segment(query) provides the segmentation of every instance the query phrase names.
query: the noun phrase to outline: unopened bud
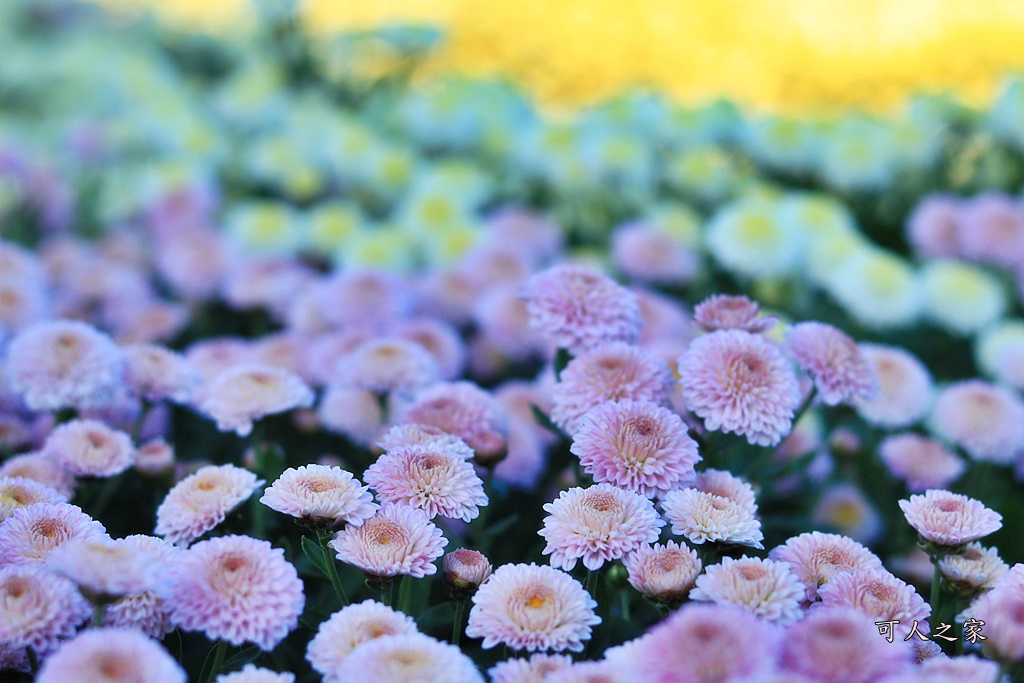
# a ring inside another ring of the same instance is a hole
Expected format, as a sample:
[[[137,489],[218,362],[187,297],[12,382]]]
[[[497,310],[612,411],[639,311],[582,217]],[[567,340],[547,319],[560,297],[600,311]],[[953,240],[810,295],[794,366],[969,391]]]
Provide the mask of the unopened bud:
[[[480,586],[492,573],[492,566],[485,556],[480,552],[463,548],[452,551],[446,555],[443,562],[444,582],[447,593],[452,599],[463,600],[472,596]]]
[[[141,474],[147,476],[158,476],[168,472],[175,466],[175,455],[173,447],[162,439],[158,438],[150,441],[139,447],[136,451],[135,469]]]

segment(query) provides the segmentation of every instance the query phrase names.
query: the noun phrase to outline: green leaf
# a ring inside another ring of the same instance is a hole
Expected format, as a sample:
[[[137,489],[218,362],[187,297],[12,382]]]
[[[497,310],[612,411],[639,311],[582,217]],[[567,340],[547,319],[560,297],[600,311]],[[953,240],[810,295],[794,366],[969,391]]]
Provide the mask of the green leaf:
[[[496,537],[501,535],[519,521],[520,516],[517,514],[513,514],[487,528],[487,534]]]
[[[429,630],[443,626],[451,627],[455,614],[455,603],[449,601],[434,606],[422,613],[416,621],[420,630],[425,632]]]
[[[254,644],[243,649],[226,660],[222,670],[227,671],[233,671],[242,667],[246,664],[253,662],[257,658],[261,652],[260,648]]]
[[[301,542],[303,552],[309,561],[326,576],[329,572],[321,546],[315,541],[307,536],[303,536]]]
[[[541,427],[559,436],[564,436],[563,432],[551,421],[550,417],[546,414],[535,404],[531,403],[530,408],[534,418]]]
[[[554,358],[553,365],[556,379],[560,379],[561,373],[573,358],[569,351],[563,348],[558,348]]]

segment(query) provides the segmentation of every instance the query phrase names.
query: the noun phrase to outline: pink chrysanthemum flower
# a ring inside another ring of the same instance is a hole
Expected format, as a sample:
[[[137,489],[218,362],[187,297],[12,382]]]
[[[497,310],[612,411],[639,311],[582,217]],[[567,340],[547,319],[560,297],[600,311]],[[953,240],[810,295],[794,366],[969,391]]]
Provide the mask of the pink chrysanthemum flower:
[[[882,561],[867,548],[848,537],[836,534],[828,534],[815,531],[795,536],[770,551],[769,558],[788,564],[805,588],[805,601],[812,602],[817,598],[819,588],[827,583],[840,573],[858,570],[875,570],[882,569]]]
[[[180,481],[170,490],[157,510],[155,533],[180,546],[187,545],[222,522],[228,513],[250,497],[264,481],[248,470],[229,464],[220,466],[205,466]]]
[[[0,466],[0,476],[11,477],[24,477],[41,483],[52,488],[62,495],[69,499],[73,496],[76,485],[74,476],[62,467],[51,457],[41,452],[31,452],[13,456],[5,461]]]
[[[42,563],[54,549],[72,539],[93,537],[105,535],[104,527],[75,506],[68,504],[37,503],[17,510],[0,526],[0,565]]]
[[[966,469],[965,463],[954,453],[936,441],[914,433],[905,433],[890,436],[883,440],[878,449],[879,455],[892,475],[906,482],[909,492],[920,492],[934,488],[944,488],[961,476]]]
[[[756,514],[757,508],[754,489],[751,484],[725,470],[720,470],[711,468],[697,473],[689,486],[703,492],[726,498],[751,511],[752,514]]]
[[[649,222],[635,219],[617,226],[611,236],[611,256],[617,270],[630,279],[641,282],[670,285],[682,285],[693,279],[700,269],[700,256],[694,246]]]
[[[535,424],[518,417],[512,416],[509,422],[508,455],[494,468],[494,475],[497,480],[518,488],[530,490],[535,488],[547,462],[547,440]]]
[[[152,638],[159,640],[175,629],[170,621],[166,603],[157,591],[158,582],[141,590],[124,595],[106,606],[103,625],[110,627],[128,628],[140,631]],[[159,579],[160,575],[173,559],[181,550],[165,540],[145,535],[130,535],[116,542],[134,550],[135,555],[147,558],[154,568],[154,578]]]
[[[61,640],[73,636],[79,625],[88,618],[92,610],[73,583],[37,567],[27,566],[7,566],[0,569],[0,642],[9,647],[18,649],[31,648],[39,658],[43,658],[59,646]]]
[[[67,502],[67,498],[55,490],[38,481],[26,477],[14,476],[0,476],[0,524],[14,513],[14,511],[36,503],[43,503],[58,504]]]
[[[222,372],[236,366],[251,362],[251,347],[249,341],[235,337],[212,337],[203,339],[192,344],[185,350],[185,358],[200,374],[204,380],[209,381]],[[204,387],[200,387],[193,396],[193,400],[197,400],[200,396]]]
[[[925,621],[931,613],[931,608],[913,588],[883,569],[873,570],[859,569],[836,574],[830,581],[819,588],[820,602],[814,603],[811,610],[841,607],[850,607],[875,620],[887,620],[900,621],[902,629],[909,632],[913,620]]]
[[[674,298],[640,287],[630,288],[637,298],[640,308],[643,325],[639,338],[639,345],[649,348],[659,342],[669,343],[674,341],[682,343],[683,347],[696,335],[696,330],[689,315],[680,302]],[[671,357],[678,356],[678,352]]]
[[[324,282],[321,288],[321,307],[323,318],[338,328],[360,328],[378,330],[408,314],[412,304],[412,298],[407,288],[401,280],[386,273],[368,270],[354,270],[336,273]]]
[[[328,526],[348,524],[358,526],[375,513],[378,508],[368,491],[352,474],[340,468],[316,464],[311,464],[285,470],[279,478],[265,490],[260,502],[278,512]]]
[[[85,539],[73,539],[54,549],[47,557],[46,564],[51,570],[77,584],[85,595],[91,599],[106,599],[149,590],[153,588],[157,579],[160,557],[159,553],[149,552],[126,539],[116,540],[101,536]]]
[[[859,415],[871,425],[888,428],[901,428],[910,426],[925,416],[931,404],[933,392],[932,378],[926,367],[913,355],[899,347],[862,343],[860,348],[878,380],[878,392],[871,400],[858,399],[853,402]]]
[[[853,339],[833,326],[817,322],[803,322],[790,327],[786,336],[786,348],[789,354],[804,371],[811,377],[823,403],[831,406],[849,402],[854,398],[872,399],[877,390],[877,381],[870,365]]]
[[[955,590],[965,594],[992,587],[996,581],[1008,573],[1009,567],[1000,557],[997,548],[986,548],[975,542],[967,545],[962,554],[949,554],[938,559],[938,567],[944,580],[953,586]]]
[[[123,348],[125,363],[125,384],[135,395],[150,401],[168,400],[178,403],[186,403],[191,399],[193,392],[201,382],[201,377],[196,369],[182,356],[162,346],[154,344],[135,344]]]
[[[979,501],[964,495],[942,490],[927,490],[924,494],[911,496],[909,500],[899,500],[899,505],[909,523],[920,535],[923,539],[942,546],[958,546],[975,541],[996,531],[1002,527],[1002,516]]]
[[[625,670],[615,662],[606,660],[598,661],[582,661],[574,663],[570,668],[551,673],[544,679],[545,683],[631,683],[634,679],[631,670]]]
[[[341,683],[342,679],[337,676],[340,665],[358,646],[380,637],[392,635],[417,633],[417,626],[412,618],[373,600],[366,600],[361,603],[350,605],[335,613],[321,624],[307,648],[306,657],[316,671],[323,675],[325,683]]]
[[[652,600],[674,607],[685,599],[701,571],[702,564],[695,551],[670,539],[665,544],[645,545],[625,557],[623,563],[628,573],[628,580],[631,586],[639,592]]]
[[[550,554],[552,567],[570,570],[574,568],[579,558],[588,570],[597,570],[608,561],[619,559],[646,544],[657,541],[660,529],[665,523],[658,515],[652,502],[639,494],[602,483],[584,489],[577,487],[562,492],[556,500],[543,506],[544,511],[549,513],[539,534],[547,543],[542,554]]]
[[[401,322],[390,331],[397,337],[406,339],[423,347],[433,358],[442,380],[451,381],[462,374],[466,361],[466,350],[464,341],[453,326],[435,318],[419,318]]]
[[[101,406],[111,402],[123,385],[123,359],[119,348],[107,335],[84,323],[76,321],[58,320],[38,323],[26,329],[11,340],[7,349],[7,365],[9,370],[11,386],[23,399],[30,409],[43,411]]]
[[[95,420],[80,420],[73,420],[58,427],[52,432],[45,442],[43,452],[56,460],[60,465],[73,474],[80,476],[111,477],[124,471],[133,464],[135,457],[135,449],[128,434],[112,429],[105,424]]]
[[[438,383],[419,392],[412,403],[405,410],[400,421],[415,423],[430,427],[435,427],[460,438],[474,451],[479,462],[493,462],[502,458],[507,450],[508,415],[492,395],[472,383],[461,381],[452,383]]]
[[[854,610],[840,608],[812,612],[806,619],[790,626],[783,642],[780,664],[783,669],[802,674],[822,683],[874,683],[884,676],[901,672],[909,673],[913,672],[909,648],[890,643],[881,635],[872,618]]]
[[[999,669],[998,663],[980,658],[974,655],[952,657],[936,656],[921,663],[917,671],[920,677],[912,683],[990,683],[996,680]],[[895,683],[887,679],[887,683]]]
[[[828,487],[820,496],[811,513],[811,520],[817,525],[825,525],[836,529],[843,534],[861,543],[870,543],[877,539],[883,528],[882,518],[858,486],[848,483],[840,483]]]
[[[478,338],[485,348],[491,349],[504,360],[524,361],[540,355],[548,346],[547,341],[541,333],[530,326],[530,319],[526,302],[519,296],[519,288],[515,283],[486,290],[481,294],[473,308],[473,321],[479,333]]]
[[[284,559],[284,550],[270,546],[269,542],[245,536],[224,536],[200,542],[176,556],[167,569],[160,591],[168,606],[171,621],[184,630],[201,631],[210,639],[221,639],[235,645],[253,641],[263,651],[270,651],[296,626],[304,605],[303,585],[294,567]]]
[[[737,330],[728,330],[709,333],[694,340],[679,359],[680,386],[688,409],[704,420],[705,428],[744,435],[751,444],[774,447],[791,430],[794,413],[801,399],[797,375],[780,351],[760,336]]]
[[[778,634],[771,625],[733,607],[700,604],[685,606],[656,626],[636,643],[636,652],[631,658],[634,665],[634,680],[650,683],[676,683],[680,681],[707,683],[725,683],[771,670],[777,647]]]
[[[488,671],[492,683],[542,683],[548,675],[572,667],[572,656],[535,653],[527,659],[509,659],[498,663]]]
[[[578,430],[585,414],[593,408],[607,401],[633,400],[650,402],[659,405],[668,405],[673,385],[672,374],[665,362],[644,349],[622,343],[614,343],[596,347],[581,354],[569,362],[553,389],[551,420],[568,433],[573,434]]]
[[[314,396],[309,387],[295,374],[274,366],[255,364],[245,364],[225,370],[212,379],[203,389],[203,398],[198,408],[216,420],[218,428],[223,431],[234,431],[241,436],[247,436],[251,431],[253,422],[266,415],[284,412],[297,408],[308,408],[313,404]]]
[[[963,202],[959,214],[959,229],[957,233],[960,255],[968,259],[1010,267],[1024,263],[1024,209],[1016,198],[1002,193],[986,192]]]
[[[533,652],[540,650],[569,650],[575,652],[583,651],[583,641],[590,639],[592,626],[602,622],[595,612],[596,603],[579,582],[560,570],[532,564],[506,564],[497,569],[472,598],[473,604],[465,634],[473,638],[483,638],[482,646],[486,649],[502,643],[513,649]]]
[[[804,589],[798,578],[786,563],[765,559],[743,556],[740,560],[725,556],[719,564],[706,567],[705,572],[697,577],[695,586],[689,596],[691,600],[728,604],[771,622],[788,623],[798,620],[802,615],[801,603],[804,596]]]
[[[329,385],[324,392],[317,408],[316,416],[326,430],[343,435],[355,444],[366,446],[372,443],[378,436],[384,426],[385,416],[379,397],[369,390],[340,385]]]
[[[766,332],[774,327],[778,320],[772,316],[761,317],[761,312],[758,304],[744,296],[720,295],[712,295],[699,304],[694,308],[693,321],[698,327],[707,332],[713,332],[719,330],[741,330],[756,334]]]
[[[437,427],[412,423],[403,423],[392,427],[383,435],[377,445],[386,452],[412,446],[428,446],[444,450],[448,455],[470,461],[473,457],[473,450],[461,439]]]
[[[146,476],[159,476],[171,470],[176,462],[174,447],[162,438],[157,438],[144,443],[136,449],[135,458],[135,470]]]
[[[479,515],[479,506],[487,505],[488,500],[483,488],[483,483],[470,463],[461,457],[457,449],[448,449],[438,443],[403,447],[387,452],[365,471],[364,478],[381,501],[407,505],[423,512],[430,519],[438,515],[470,521]]]
[[[363,683],[418,683],[428,681],[444,681],[448,683],[484,683],[484,679],[473,662],[456,646],[441,642],[419,633],[382,636],[372,640],[355,649],[338,667],[337,681],[359,681]]]
[[[982,380],[975,379],[953,383],[943,389],[936,399],[930,420],[932,430],[940,437],[964,449],[970,457],[976,460],[1006,464],[1012,462],[1024,447],[1024,402],[1016,394]]]
[[[1006,663],[1018,663],[1024,660],[1024,586],[1021,582],[1020,565],[1018,564],[991,590],[985,592],[956,618],[958,622],[973,618],[982,621],[984,641],[980,641],[987,657]]]
[[[960,200],[954,196],[938,194],[934,194],[925,197],[916,205],[907,220],[906,227],[906,239],[918,256],[932,258],[959,257],[958,230]]]
[[[574,438],[570,451],[579,457],[584,470],[592,475],[597,483],[609,483],[648,497],[663,495],[694,475],[694,466],[700,459],[696,444],[687,434],[687,426],[679,416],[660,406],[646,401],[625,400],[603,403],[587,412]]]
[[[459,548],[445,555],[443,562],[444,581],[445,589],[449,596],[455,599],[464,599],[471,596],[490,576],[493,572],[493,567],[487,558],[480,552],[465,548]]]
[[[358,527],[347,527],[335,535],[330,545],[336,552],[339,560],[355,566],[368,575],[379,577],[391,577],[401,575],[408,575],[418,578],[436,573],[436,566],[432,563],[443,554],[443,549],[448,543],[442,532],[419,511],[407,506],[385,503],[377,513]]]
[[[254,664],[247,664],[242,670],[232,673],[219,675],[214,681],[214,683],[294,683],[295,679],[295,675],[291,673],[279,673],[268,669],[256,667]]]
[[[393,391],[412,392],[439,380],[439,370],[432,356],[417,343],[396,337],[374,337],[364,342],[347,354],[338,359],[335,372],[335,376],[339,382],[370,390],[381,394]]]
[[[534,275],[523,285],[522,294],[527,303],[531,326],[574,355],[604,343],[617,342],[636,343],[641,324],[640,312],[634,295],[598,271],[582,266],[558,265]]]
[[[691,488],[669,492],[661,501],[665,517],[671,524],[672,533],[686,537],[690,542],[698,545],[708,542],[745,545],[760,549],[763,536],[755,511],[731,499]]]
[[[45,661],[35,683],[67,683],[72,680],[78,683],[186,683],[187,679],[185,671],[159,644],[139,632],[116,628],[100,628],[85,631],[65,644]]]

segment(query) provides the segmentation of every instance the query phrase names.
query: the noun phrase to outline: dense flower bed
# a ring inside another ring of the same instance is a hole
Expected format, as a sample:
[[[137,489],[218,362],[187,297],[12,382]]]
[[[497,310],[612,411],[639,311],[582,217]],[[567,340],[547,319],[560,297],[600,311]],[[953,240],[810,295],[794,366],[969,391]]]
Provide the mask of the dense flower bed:
[[[903,118],[788,119],[747,114],[725,103],[686,110],[650,94],[630,94],[567,118],[540,111],[508,83],[414,77],[438,35],[416,28],[310,38],[287,15],[269,12],[257,32],[217,38],[178,33],[156,24],[117,25],[87,6],[25,1],[0,4],[0,463],[0,667],[15,680],[263,683],[303,681],[796,682],[997,681],[1024,677],[1024,502],[1024,319],[1020,310],[1024,276],[1024,87],[1013,83],[989,111],[974,111],[949,98],[920,98]]]

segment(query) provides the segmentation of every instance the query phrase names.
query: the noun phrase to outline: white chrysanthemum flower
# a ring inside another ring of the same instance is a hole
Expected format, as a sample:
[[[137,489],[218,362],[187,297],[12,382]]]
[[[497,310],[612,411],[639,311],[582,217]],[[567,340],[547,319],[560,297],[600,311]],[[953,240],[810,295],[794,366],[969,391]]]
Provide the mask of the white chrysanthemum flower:
[[[911,265],[895,255],[875,248],[865,248],[850,254],[834,271],[825,286],[842,307],[862,324],[874,328],[886,328],[907,326],[915,321],[921,312],[922,300],[918,278]]]
[[[283,412],[296,408],[309,408],[314,400],[314,395],[310,388],[295,374],[274,366],[259,364],[244,364],[225,370],[212,379],[203,389],[203,398],[199,406],[200,410],[214,418],[222,431],[234,431],[241,436],[247,436],[252,430],[253,422],[266,415]]]
[[[155,533],[180,546],[187,545],[222,522],[228,513],[248,498],[265,482],[248,470],[229,464],[221,466],[206,466],[177,483],[169,492],[157,510]]]
[[[311,464],[285,470],[275,482],[265,490],[260,502],[274,510],[298,518],[324,522],[329,525],[350,524],[357,526],[375,513],[378,508],[367,489],[348,472],[340,468],[316,464]]]
[[[935,260],[925,264],[920,273],[921,288],[923,293],[925,315],[938,325],[955,334],[968,335],[975,333],[1000,318],[1007,306],[1006,293],[996,278],[980,267],[953,260]]]
[[[358,680],[362,683],[418,683],[428,681],[444,681],[448,683],[484,683],[484,679],[471,659],[456,646],[441,642],[419,633],[383,636],[357,647],[340,665],[337,674],[337,680],[350,681]]]
[[[963,554],[949,554],[938,559],[938,567],[944,580],[949,582],[958,590],[969,593],[978,590],[992,587],[994,583],[1009,572],[1009,566],[1000,558],[998,548],[986,548],[976,541],[966,545]]]
[[[763,537],[759,521],[751,509],[728,498],[691,488],[672,491],[663,499],[662,504],[666,519],[671,523],[672,533],[684,536],[694,544],[713,542],[751,546],[761,550]]]
[[[312,667],[323,675],[325,683],[341,683],[342,679],[337,674],[342,662],[358,647],[377,638],[393,635],[418,633],[416,623],[411,617],[373,600],[366,600],[361,603],[350,605],[335,613],[320,625],[315,636],[308,645],[306,656]]]
[[[976,362],[982,371],[999,382],[1007,384],[1018,390],[1024,389],[1024,320],[1004,320],[982,331],[975,339],[974,353]]]
[[[695,587],[690,593],[690,599],[738,607],[768,621],[783,623],[788,623],[798,620],[802,615],[801,603],[804,597],[804,587],[787,563],[765,559],[744,556],[740,559],[724,557],[720,564],[707,567],[704,574],[697,577]]]
[[[707,228],[706,240],[709,251],[725,268],[735,274],[759,279],[778,278],[792,273],[799,263],[803,254],[803,241],[801,233],[792,223],[781,220],[774,204],[763,201],[745,201],[725,206],[713,216]]]

